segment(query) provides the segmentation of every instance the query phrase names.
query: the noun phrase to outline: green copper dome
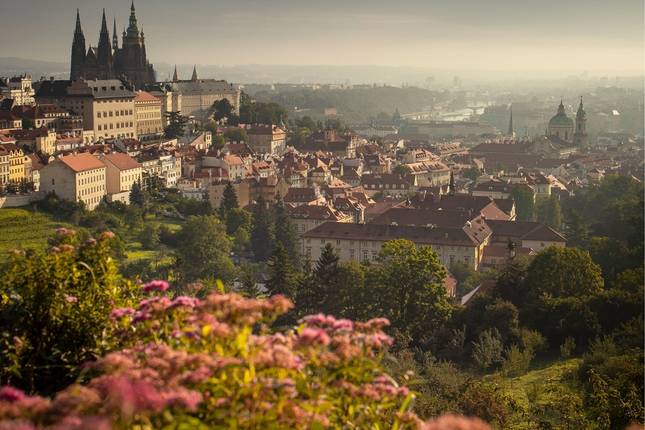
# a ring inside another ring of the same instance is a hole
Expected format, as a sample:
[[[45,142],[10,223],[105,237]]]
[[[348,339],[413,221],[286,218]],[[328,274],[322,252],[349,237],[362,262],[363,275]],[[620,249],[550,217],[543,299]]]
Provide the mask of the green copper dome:
[[[551,126],[573,126],[573,120],[566,115],[566,113],[558,113],[550,119],[549,124]]]

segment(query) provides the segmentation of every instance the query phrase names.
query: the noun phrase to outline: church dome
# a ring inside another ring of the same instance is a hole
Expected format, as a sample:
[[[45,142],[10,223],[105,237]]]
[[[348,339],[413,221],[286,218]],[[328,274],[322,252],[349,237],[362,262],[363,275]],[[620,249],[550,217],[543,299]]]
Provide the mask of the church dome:
[[[557,114],[550,119],[549,124],[550,127],[573,127],[574,123],[573,119],[569,118],[566,113],[562,101],[559,106]]]

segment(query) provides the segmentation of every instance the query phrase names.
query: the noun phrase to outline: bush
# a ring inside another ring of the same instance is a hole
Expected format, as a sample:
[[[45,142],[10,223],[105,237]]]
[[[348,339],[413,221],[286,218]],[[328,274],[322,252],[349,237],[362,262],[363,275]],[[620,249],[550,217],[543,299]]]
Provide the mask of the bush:
[[[412,395],[381,370],[379,358],[392,340],[381,331],[388,321],[377,318],[361,324],[321,315],[305,317],[298,328],[275,333],[268,328],[274,320],[292,307],[292,303],[280,295],[264,300],[245,299],[235,294],[213,294],[202,300],[185,296],[171,298],[163,294],[169,284],[155,280],[143,288],[153,295],[140,302],[136,308],[118,308],[111,311],[115,326],[120,328],[123,349],[104,356],[88,367],[90,377],[85,384],[75,384],[56,394],[51,401],[37,397],[28,397],[19,391],[6,387],[0,391],[0,424],[7,428],[27,423],[65,428],[109,427],[113,422],[120,428],[292,428],[296,429],[343,428],[422,428],[420,420],[409,411]],[[427,429],[441,428],[451,422],[472,430],[489,428],[481,422],[455,418],[444,418],[422,426]]]
[[[141,232],[139,238],[144,248],[151,250],[156,248],[160,241],[160,229],[158,224],[154,223],[147,223]]]
[[[493,365],[500,363],[502,360],[503,348],[503,343],[500,335],[497,329],[493,328],[480,333],[477,341],[473,343],[473,350],[472,352],[473,358],[480,368],[484,370],[489,368]]]
[[[534,357],[534,352],[530,349],[526,348],[522,350],[516,345],[512,345],[506,352],[502,367],[502,371],[505,375],[514,377],[515,376],[520,376],[524,374],[528,371],[531,362]]]
[[[521,331],[521,339],[522,345],[524,349],[528,349],[536,353],[546,350],[548,347],[548,343],[546,339],[539,331],[535,330],[531,330],[523,328]]]
[[[571,356],[575,350],[576,346],[575,340],[574,338],[569,336],[565,339],[564,343],[560,346],[560,353],[562,357],[566,359],[567,358],[571,357]]]
[[[78,234],[63,228],[58,230],[54,245],[46,252],[14,252],[7,263],[0,269],[0,382],[13,384],[27,390],[47,393],[65,386],[78,376],[80,365],[115,346],[115,340],[110,322],[110,310],[113,305],[122,306],[130,303],[134,296],[131,283],[121,280],[115,261],[110,257],[113,234],[105,233],[97,239],[91,238],[80,244]]]

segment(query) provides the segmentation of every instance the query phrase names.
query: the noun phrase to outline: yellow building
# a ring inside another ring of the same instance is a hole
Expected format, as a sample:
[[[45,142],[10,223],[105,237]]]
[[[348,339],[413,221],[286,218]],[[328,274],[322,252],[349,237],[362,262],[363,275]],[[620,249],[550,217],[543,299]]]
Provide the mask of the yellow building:
[[[142,183],[142,165],[128,155],[123,153],[112,153],[108,154],[100,154],[99,159],[106,165],[106,189],[109,201],[120,201],[126,204],[130,204],[129,196],[133,185],[137,182]]]
[[[162,104],[161,100],[149,93],[144,91],[138,91],[134,100],[136,129],[137,135],[141,141],[159,137],[163,133],[162,110]]]
[[[69,200],[83,202],[90,211],[96,208],[106,194],[106,165],[92,154],[85,153],[63,156],[51,162],[40,171],[40,177],[41,189],[46,193],[52,192],[61,198]]]
[[[27,180],[25,165],[25,155],[23,151],[19,147],[14,144],[9,143],[3,145],[4,149],[8,152],[9,158],[9,171],[8,182],[13,183],[18,183],[23,182]]]

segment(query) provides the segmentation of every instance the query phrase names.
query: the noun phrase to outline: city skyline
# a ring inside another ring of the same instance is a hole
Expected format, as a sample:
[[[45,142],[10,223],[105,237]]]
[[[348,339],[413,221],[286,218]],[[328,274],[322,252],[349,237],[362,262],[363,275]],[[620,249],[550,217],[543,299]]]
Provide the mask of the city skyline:
[[[583,7],[573,0],[549,1],[539,4],[498,0],[486,3],[461,1],[447,5],[439,2],[409,0],[394,5],[380,1],[357,1],[345,6],[335,0],[321,4],[281,0],[268,4],[250,0],[236,3],[195,0],[179,6],[166,1],[140,0],[135,3],[140,21],[149,43],[148,54],[153,63],[208,64],[315,65],[392,65],[404,67],[452,68],[489,71],[580,72],[622,74],[643,74],[642,1],[626,0],[609,4],[599,1],[586,2]],[[109,23],[115,18],[119,34],[127,23],[130,3],[126,0],[117,2],[64,0],[57,1],[57,7],[46,14],[39,13],[39,8],[46,5],[42,0],[31,0],[12,5],[8,11],[14,18],[4,25],[2,32],[15,33],[28,21],[40,31],[24,33],[20,44],[12,43],[10,38],[0,38],[0,52],[7,56],[69,62],[69,46],[73,33],[76,8],[80,8],[82,23],[88,45],[97,45],[102,8],[105,8]]]

